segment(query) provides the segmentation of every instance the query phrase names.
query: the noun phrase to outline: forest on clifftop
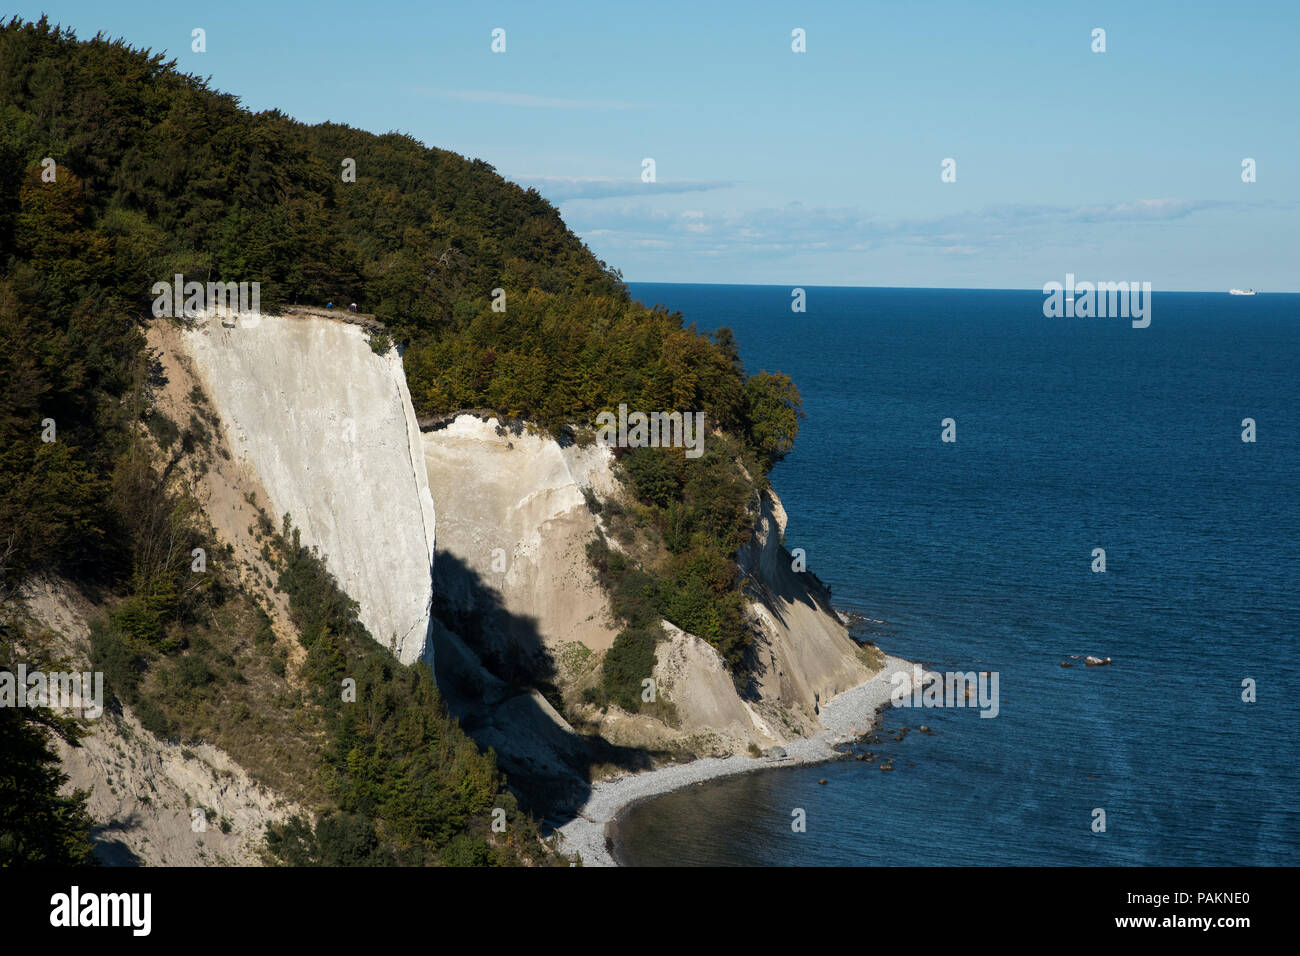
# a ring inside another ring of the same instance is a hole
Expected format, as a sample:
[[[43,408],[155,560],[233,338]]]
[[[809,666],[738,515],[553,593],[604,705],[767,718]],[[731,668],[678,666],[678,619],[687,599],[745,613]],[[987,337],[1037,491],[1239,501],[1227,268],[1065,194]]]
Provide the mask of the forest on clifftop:
[[[228,581],[197,592],[186,584],[189,562],[159,555],[153,538],[164,525],[200,541],[183,489],[171,487],[145,436],[168,436],[151,399],[156,385],[143,331],[156,281],[259,282],[262,308],[349,301],[380,318],[402,350],[412,398],[421,416],[478,406],[562,435],[623,402],[635,410],[703,410],[711,430],[709,452],[696,462],[677,449],[619,449],[620,464],[637,504],[634,523],[658,541],[655,561],[633,566],[596,541],[591,555],[625,625],[605,667],[608,696],[635,708],[630,690],[652,660],[662,617],[708,640],[740,671],[749,639],[734,556],[752,528],[754,496],[797,435],[799,398],[793,383],[781,373],[746,374],[729,329],[704,335],[678,314],[633,302],[618,272],[595,257],[540,194],[506,181],[488,164],[393,133],[379,135],[335,124],[305,125],[276,110],[253,113],[164,57],[103,36],[79,41],[69,29],[14,19],[0,27],[0,553],[0,578],[9,595],[28,576],[46,572],[96,586],[113,609],[95,630],[99,660],[116,679],[114,693],[151,716],[156,733],[184,731],[183,711],[139,696],[152,671],[196,675],[192,694],[208,693],[222,668],[181,664],[202,651],[189,638],[239,601]],[[429,683],[404,675],[412,690],[389,721],[363,725],[325,708],[319,719],[336,742],[322,759],[334,822],[328,848],[311,831],[279,834],[280,858],[291,861],[515,862],[527,855],[519,846],[504,851],[486,838],[486,815],[505,788],[491,756],[472,754]],[[378,684],[395,679],[358,639],[354,613],[310,555],[276,537],[283,588],[296,596],[295,613],[323,688],[350,654]],[[42,785],[0,795],[10,829],[24,812],[83,828],[79,805],[57,795],[57,774],[42,773]],[[0,751],[32,768],[53,763],[25,713],[0,711]],[[432,735],[446,741],[441,762],[396,760],[398,771],[348,759],[354,750],[391,759],[393,747],[419,749]],[[8,614],[0,616],[6,659],[33,640]],[[48,841],[50,859],[80,859],[85,852],[73,835]],[[22,841],[0,838],[0,858],[32,861]],[[396,797],[411,791],[433,794],[424,806]],[[505,291],[505,311],[492,309],[496,289]]]

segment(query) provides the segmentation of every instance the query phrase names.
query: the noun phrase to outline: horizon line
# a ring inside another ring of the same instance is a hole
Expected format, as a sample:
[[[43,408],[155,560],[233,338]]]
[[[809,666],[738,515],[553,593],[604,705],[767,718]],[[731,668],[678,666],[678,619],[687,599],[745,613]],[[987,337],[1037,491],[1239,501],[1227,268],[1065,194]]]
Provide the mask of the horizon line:
[[[828,284],[790,283],[708,282],[671,280],[623,279],[625,284],[733,286],[792,289],[797,288],[870,289],[909,291],[988,291],[1045,293],[1039,287],[1012,287],[916,286],[864,285],[834,283]],[[1152,287],[1152,292],[1186,294],[1230,294],[1230,289],[1160,289]],[[1300,289],[1292,290],[1253,291],[1258,295],[1300,295]]]

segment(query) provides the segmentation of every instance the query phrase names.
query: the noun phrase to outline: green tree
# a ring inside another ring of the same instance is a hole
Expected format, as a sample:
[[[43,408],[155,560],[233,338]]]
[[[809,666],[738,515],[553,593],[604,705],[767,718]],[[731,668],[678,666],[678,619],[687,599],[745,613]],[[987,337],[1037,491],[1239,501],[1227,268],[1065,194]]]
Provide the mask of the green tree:
[[[76,721],[45,708],[0,706],[0,866],[80,866],[92,864],[91,819],[86,808],[87,793],[79,790],[64,796],[61,791],[68,778],[60,769],[58,756],[50,745],[55,735],[77,747],[81,729]],[[43,667],[39,659],[48,648],[39,635],[21,634],[24,653],[19,655],[19,632],[11,621],[12,611],[7,602],[6,561],[11,554],[6,547],[0,555],[0,671],[15,675],[21,658],[32,670]]]
[[[782,460],[793,447],[799,428],[799,418],[802,407],[800,393],[788,375],[779,372],[769,374],[764,370],[750,377],[744,385],[749,408],[750,432],[754,446],[770,465]]]

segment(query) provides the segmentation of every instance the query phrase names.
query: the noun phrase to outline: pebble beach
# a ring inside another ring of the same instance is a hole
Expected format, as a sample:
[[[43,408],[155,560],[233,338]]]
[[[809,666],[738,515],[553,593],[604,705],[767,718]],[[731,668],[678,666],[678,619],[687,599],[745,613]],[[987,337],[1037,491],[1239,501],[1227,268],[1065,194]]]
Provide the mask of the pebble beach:
[[[793,740],[781,746],[785,757],[734,755],[724,758],[700,758],[685,764],[675,764],[639,773],[620,776],[596,783],[587,801],[573,820],[558,829],[561,852],[579,857],[584,866],[617,866],[606,844],[610,825],[624,809],[639,801],[711,779],[779,767],[811,764],[836,759],[838,748],[871,732],[881,708],[888,705],[894,684],[893,674],[903,672],[911,686],[913,663],[900,658],[887,656],[884,667],[871,679],[830,699],[821,709],[822,730],[810,736]]]

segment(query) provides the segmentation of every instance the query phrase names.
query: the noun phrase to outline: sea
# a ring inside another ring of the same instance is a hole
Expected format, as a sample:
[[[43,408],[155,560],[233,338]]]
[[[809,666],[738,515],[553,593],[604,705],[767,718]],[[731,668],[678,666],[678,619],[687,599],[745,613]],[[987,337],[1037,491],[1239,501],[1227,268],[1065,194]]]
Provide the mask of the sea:
[[[805,287],[805,312],[793,311],[792,287],[634,283],[634,298],[679,311],[701,330],[733,329],[747,372],[783,370],[799,385],[804,415],[795,449],[770,475],[789,515],[786,546],[802,548],[840,610],[861,615],[858,635],[935,672],[997,672],[1000,707],[991,719],[974,707],[886,708],[877,741],[851,748],[845,760],[815,766],[773,769],[706,782],[631,806],[616,821],[615,856],[625,865],[783,866],[992,865],[1300,865],[1298,702],[1300,698],[1300,295],[1154,292],[1146,329],[1125,318],[1048,318],[1041,291]],[[1087,655],[1112,658],[1109,666],[1085,667]]]

